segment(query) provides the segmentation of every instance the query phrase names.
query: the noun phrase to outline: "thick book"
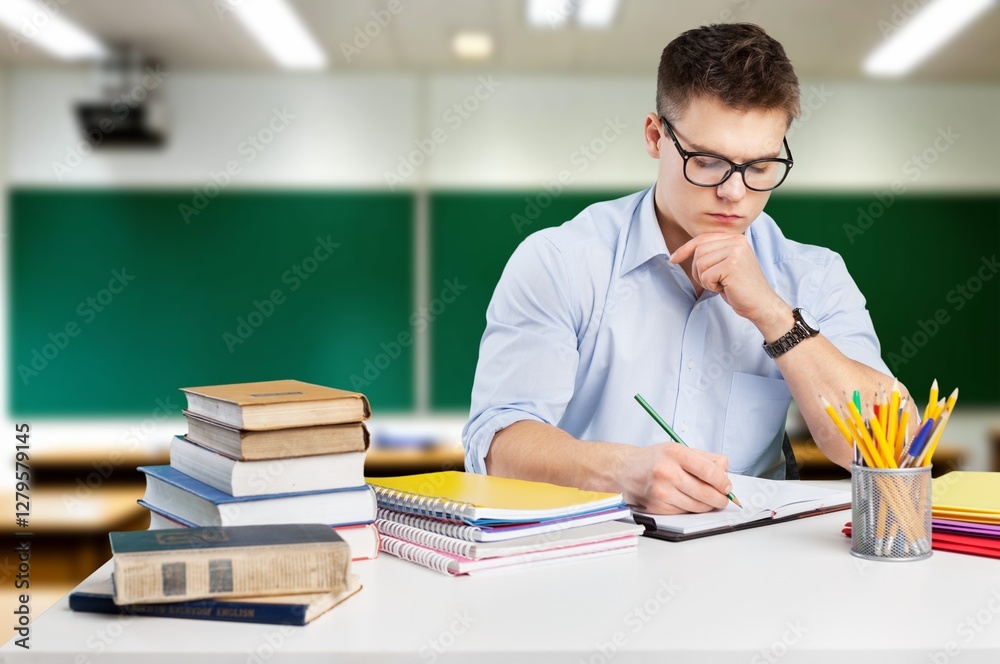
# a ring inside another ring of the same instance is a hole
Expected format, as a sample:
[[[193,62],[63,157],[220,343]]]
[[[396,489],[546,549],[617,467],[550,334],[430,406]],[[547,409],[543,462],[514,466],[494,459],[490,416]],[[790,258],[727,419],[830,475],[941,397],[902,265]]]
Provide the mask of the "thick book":
[[[633,510],[633,519],[646,528],[645,536],[672,541],[679,541],[740,530],[847,509],[851,504],[851,491],[811,487],[795,482],[779,481],[733,474],[729,474],[734,493],[743,505],[743,509],[730,502],[724,508],[704,513],[690,513],[674,515],[656,515]]]
[[[631,512],[627,506],[561,519],[505,525],[468,525],[380,508],[377,511],[377,518],[414,527],[419,529],[457,539],[473,542],[487,542],[502,541],[534,535],[560,531],[566,528],[582,526],[630,518]]]
[[[198,416],[242,430],[264,430],[358,422],[368,418],[371,413],[370,404],[364,394],[291,380],[271,381],[186,388],[181,388],[187,397],[188,411]]]
[[[115,604],[128,604],[326,592],[339,593],[346,590],[350,567],[350,550],[346,543],[328,526],[311,522],[262,526],[180,528],[152,531],[113,532],[109,535],[114,565],[112,577]]]
[[[332,490],[244,497],[234,497],[184,474],[168,465],[138,467],[146,476],[146,491],[141,504],[155,508],[201,526],[261,525],[286,523],[292,517],[301,522],[337,525],[350,525],[374,522],[376,506],[374,493],[366,486]]]
[[[382,550],[386,553],[451,576],[459,576],[503,569],[514,569],[564,561],[579,560],[636,550],[638,537],[634,534],[603,541],[493,558],[474,560],[419,545],[383,534],[382,539]]]
[[[379,550],[380,535],[373,523],[342,526],[332,526],[333,530],[347,543],[351,551],[351,561],[357,561],[377,558]],[[147,508],[150,513],[150,521],[149,530],[198,527],[198,524],[193,523],[154,507],[142,500],[138,500],[139,504]]]
[[[307,624],[361,590],[360,578],[352,575],[349,579],[345,590],[337,593],[318,593],[218,600],[207,599],[170,603],[159,603],[118,605],[114,603],[112,582],[110,577],[100,581],[84,584],[69,595],[69,607],[72,611],[137,616],[302,626]]]
[[[398,477],[369,478],[368,482],[375,491],[379,506],[387,509],[476,525],[541,521],[562,518],[620,507],[624,504],[621,494],[596,492],[538,482],[504,478],[457,471],[445,471]]]
[[[339,489],[355,487],[365,484],[364,474],[365,452],[349,452],[308,457],[247,461],[236,460],[177,436],[172,440],[170,450],[170,466],[189,476],[235,497],[253,496]]]
[[[585,526],[571,527],[547,533],[527,536],[504,541],[477,543],[449,537],[392,521],[376,519],[376,525],[383,536],[395,538],[470,560],[481,560],[491,558],[504,557],[613,540],[628,536],[637,537],[645,529],[638,524],[613,521]]]
[[[274,430],[243,430],[206,419],[184,410],[188,428],[186,439],[235,459],[247,461],[366,451],[370,445],[370,433],[363,422],[285,428]]]

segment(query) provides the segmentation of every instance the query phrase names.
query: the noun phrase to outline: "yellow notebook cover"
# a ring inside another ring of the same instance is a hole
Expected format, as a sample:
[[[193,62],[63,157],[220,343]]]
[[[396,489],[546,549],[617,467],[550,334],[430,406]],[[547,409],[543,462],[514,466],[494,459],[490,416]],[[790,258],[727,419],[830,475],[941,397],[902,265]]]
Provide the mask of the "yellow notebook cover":
[[[935,512],[971,513],[984,518],[996,517],[1000,519],[1000,473],[992,472],[979,472],[953,471],[934,479],[932,483],[932,505]]]
[[[617,507],[623,502],[620,494],[587,491],[544,483],[496,477],[456,471],[444,471],[407,476],[370,478],[365,479],[376,491],[381,506],[437,516],[452,516],[463,520],[492,519],[504,519],[517,520],[549,518]]]

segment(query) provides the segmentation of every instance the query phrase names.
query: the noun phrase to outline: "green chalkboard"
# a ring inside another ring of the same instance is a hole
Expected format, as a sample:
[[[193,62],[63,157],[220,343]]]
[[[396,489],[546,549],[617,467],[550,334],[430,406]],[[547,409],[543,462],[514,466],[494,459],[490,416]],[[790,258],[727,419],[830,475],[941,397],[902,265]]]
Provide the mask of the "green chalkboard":
[[[401,332],[410,332],[411,294],[412,196],[407,194],[282,191],[226,191],[215,198],[195,201],[192,191],[60,190],[15,189],[10,193],[9,292],[10,413],[17,415],[74,415],[151,414],[159,399],[182,405],[179,387],[235,382],[290,378],[366,392],[375,410],[412,408],[412,345],[402,346],[389,358],[382,344],[390,348]],[[185,221],[180,205],[205,207]]]
[[[891,370],[923,401],[933,379],[938,378],[944,392],[960,387],[963,403],[1000,404],[1000,280],[996,261],[1000,258],[1000,197],[994,195],[910,194],[890,200],[886,193],[861,195],[810,195],[777,191],[766,208],[790,239],[828,247],[840,253],[866,298],[882,347],[882,355]]]
[[[532,232],[560,224],[572,218],[590,204],[623,196],[631,192],[618,191],[564,192],[555,198],[537,190],[516,192],[442,192],[431,195],[431,296],[436,297],[448,279],[456,281],[467,288],[432,321],[431,364],[432,407],[443,410],[468,410],[479,346],[485,327],[486,309],[506,262],[519,243]]]
[[[767,208],[789,238],[838,250],[865,296],[883,347],[883,357],[914,394],[924,395],[936,376],[944,391],[960,386],[963,403],[1000,404],[1000,275],[972,286],[982,288],[966,297],[955,288],[977,278],[979,270],[1000,256],[1000,196],[906,195],[879,209],[872,193],[830,195],[779,192],[773,194]],[[563,193],[527,225],[525,212],[539,192],[439,193],[432,196],[432,281],[438,285],[450,277],[468,286],[459,299],[444,309],[432,326],[432,406],[442,409],[463,410],[468,408],[480,340],[485,326],[485,312],[497,280],[514,247],[530,232],[564,222],[590,203],[632,193],[630,192]],[[859,207],[878,217],[859,219]]]

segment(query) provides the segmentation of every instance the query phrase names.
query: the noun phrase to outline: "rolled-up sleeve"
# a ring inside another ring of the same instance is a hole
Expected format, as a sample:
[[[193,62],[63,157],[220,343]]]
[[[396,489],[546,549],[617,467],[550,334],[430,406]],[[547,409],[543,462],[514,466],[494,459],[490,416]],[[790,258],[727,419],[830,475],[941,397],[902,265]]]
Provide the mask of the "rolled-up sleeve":
[[[878,371],[892,375],[881,356],[880,345],[863,295],[850,275],[843,260],[838,254],[832,252],[832,258],[825,273],[821,273],[815,285],[814,309],[808,311],[816,317],[822,334],[845,356]]]
[[[528,237],[516,250],[508,262],[498,283],[487,311],[487,325],[481,342],[472,395],[470,418],[462,431],[468,472],[486,473],[485,460],[495,433],[520,420],[534,420],[554,425],[558,423],[573,393],[579,360],[578,345],[579,314],[574,312],[573,285],[565,258],[542,232]]]

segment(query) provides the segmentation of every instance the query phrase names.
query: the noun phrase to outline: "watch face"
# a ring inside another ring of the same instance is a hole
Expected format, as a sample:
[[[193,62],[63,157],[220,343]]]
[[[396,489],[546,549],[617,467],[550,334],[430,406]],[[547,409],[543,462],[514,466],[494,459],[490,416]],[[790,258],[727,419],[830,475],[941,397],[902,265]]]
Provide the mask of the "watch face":
[[[814,331],[818,331],[819,327],[818,322],[814,319],[812,315],[805,310],[800,308],[798,312],[801,319],[804,324]]]

